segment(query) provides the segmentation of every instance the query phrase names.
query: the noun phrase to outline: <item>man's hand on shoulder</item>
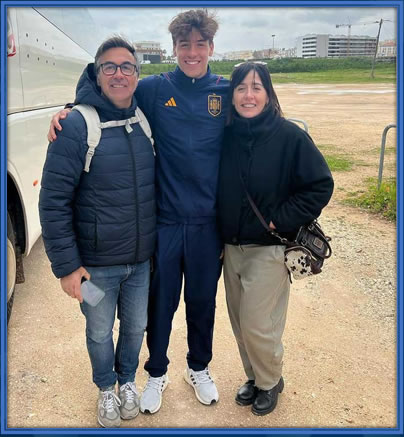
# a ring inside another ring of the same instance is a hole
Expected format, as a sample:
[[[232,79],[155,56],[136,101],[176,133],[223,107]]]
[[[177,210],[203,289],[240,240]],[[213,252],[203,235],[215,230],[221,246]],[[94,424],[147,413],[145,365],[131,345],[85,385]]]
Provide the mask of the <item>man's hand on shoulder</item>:
[[[84,267],[80,267],[69,275],[65,276],[60,279],[61,286],[65,293],[72,297],[77,299],[82,304],[83,300],[81,293],[81,280],[83,276],[88,280],[90,279],[90,275]]]
[[[55,141],[57,137],[56,133],[56,129],[60,131],[62,130],[62,126],[60,125],[59,120],[64,119],[68,116],[67,115],[71,112],[71,109],[67,108],[60,111],[53,116],[51,120],[50,128],[48,132],[48,136],[47,137],[49,142]]]

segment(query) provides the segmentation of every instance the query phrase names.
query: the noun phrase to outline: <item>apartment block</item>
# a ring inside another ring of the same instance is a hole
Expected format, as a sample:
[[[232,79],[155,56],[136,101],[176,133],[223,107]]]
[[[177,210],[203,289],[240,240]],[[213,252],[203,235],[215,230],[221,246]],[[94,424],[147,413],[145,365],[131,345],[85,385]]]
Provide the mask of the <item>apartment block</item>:
[[[332,58],[352,57],[365,56],[373,56],[376,48],[376,37],[362,36],[358,36],[354,35],[350,36],[342,35],[316,34],[303,35],[297,39],[297,57],[306,58],[313,58],[317,57]]]

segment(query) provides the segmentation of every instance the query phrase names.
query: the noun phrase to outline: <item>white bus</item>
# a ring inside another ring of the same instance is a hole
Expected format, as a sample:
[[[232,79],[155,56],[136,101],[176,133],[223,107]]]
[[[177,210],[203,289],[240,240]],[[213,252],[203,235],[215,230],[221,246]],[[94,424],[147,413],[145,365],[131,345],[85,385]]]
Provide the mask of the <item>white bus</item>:
[[[74,101],[77,81],[86,64],[93,61],[94,48],[100,43],[95,36],[95,32],[86,32],[92,34],[91,41],[87,45],[78,39],[78,34],[83,39],[83,26],[89,31],[93,24],[87,8],[8,8],[7,13],[7,143],[7,308],[7,320],[9,320],[14,297],[15,285],[24,281],[23,257],[28,255],[41,233],[38,208],[38,203],[41,177],[48,144],[47,134],[51,117],[54,113],[63,108],[65,103]]]

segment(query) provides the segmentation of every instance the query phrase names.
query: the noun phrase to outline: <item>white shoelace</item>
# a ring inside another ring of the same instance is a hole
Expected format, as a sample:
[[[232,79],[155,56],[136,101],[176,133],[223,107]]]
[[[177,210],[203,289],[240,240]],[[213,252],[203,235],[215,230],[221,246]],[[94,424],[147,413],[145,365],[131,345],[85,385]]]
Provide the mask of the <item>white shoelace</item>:
[[[213,382],[213,381],[210,375],[209,370],[208,368],[205,369],[201,371],[195,371],[191,370],[190,377],[194,376],[196,381],[195,380],[196,384],[202,384],[209,383]]]
[[[138,395],[135,384],[132,382],[128,382],[126,383],[120,387],[120,391],[125,392],[125,396],[127,401],[130,402],[134,402],[135,398],[135,395]]]
[[[103,408],[108,412],[110,412],[114,410],[114,406],[115,402],[119,407],[121,404],[120,399],[119,399],[114,391],[112,391],[106,390],[108,391],[103,391]]]
[[[144,391],[149,388],[154,389],[155,389],[161,392],[164,384],[163,383],[163,377],[153,377],[149,376],[146,386],[144,390]]]

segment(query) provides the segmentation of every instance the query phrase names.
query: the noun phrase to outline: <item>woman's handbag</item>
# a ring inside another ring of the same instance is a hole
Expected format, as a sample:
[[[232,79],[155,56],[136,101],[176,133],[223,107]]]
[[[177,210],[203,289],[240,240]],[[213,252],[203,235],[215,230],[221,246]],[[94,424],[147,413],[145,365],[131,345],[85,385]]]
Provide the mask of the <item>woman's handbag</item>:
[[[285,264],[294,279],[301,279],[321,272],[324,261],[331,256],[332,250],[329,242],[331,238],[325,235],[319,223],[315,220],[308,224],[301,226],[294,241],[292,242],[282,237],[273,230],[268,230],[272,235],[280,239],[281,242],[287,246],[285,250]]]
[[[316,219],[309,224],[301,226],[294,241],[292,242],[281,236],[275,231],[269,227],[244,185],[248,200],[254,212],[266,230],[272,235],[278,238],[282,244],[286,245],[285,254],[285,264],[291,276],[295,279],[302,279],[308,276],[314,275],[321,272],[324,261],[331,256],[332,250],[329,242],[331,238],[325,235]]]

